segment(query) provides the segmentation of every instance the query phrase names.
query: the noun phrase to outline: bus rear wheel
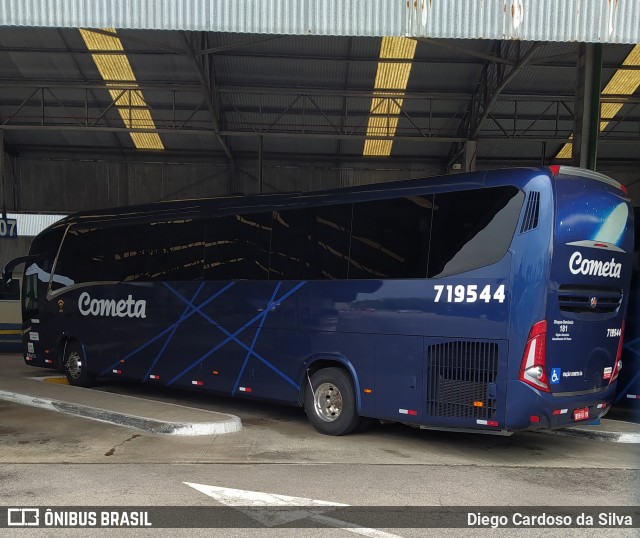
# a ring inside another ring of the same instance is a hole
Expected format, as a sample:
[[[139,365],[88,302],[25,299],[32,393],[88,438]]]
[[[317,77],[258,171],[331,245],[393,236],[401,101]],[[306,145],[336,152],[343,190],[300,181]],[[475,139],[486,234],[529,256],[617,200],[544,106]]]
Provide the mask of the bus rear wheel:
[[[70,385],[82,387],[89,387],[93,385],[94,380],[93,376],[89,373],[86,361],[82,347],[77,341],[69,341],[65,346],[62,366],[67,379]]]
[[[362,420],[357,413],[354,389],[350,378],[346,372],[339,368],[325,368],[313,374],[310,380],[311,386],[305,390],[304,407],[309,420],[316,430],[323,434],[337,436],[349,434],[358,427]]]

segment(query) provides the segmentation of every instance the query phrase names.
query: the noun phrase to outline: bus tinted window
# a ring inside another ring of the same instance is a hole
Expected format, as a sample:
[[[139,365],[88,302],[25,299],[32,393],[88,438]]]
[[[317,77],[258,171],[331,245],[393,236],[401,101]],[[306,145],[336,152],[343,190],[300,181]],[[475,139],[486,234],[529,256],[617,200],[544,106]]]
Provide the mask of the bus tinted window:
[[[115,255],[108,259],[108,264],[105,268],[106,280],[130,281],[143,281],[148,279],[147,264],[147,258],[149,254],[149,223],[131,224],[125,227],[108,229],[110,235],[104,240],[110,242]]]
[[[203,268],[205,229],[204,220],[173,220],[175,221],[153,222],[149,229],[148,276],[150,280],[167,280],[172,281],[201,280],[203,275]]]
[[[105,265],[107,261],[109,249],[108,242],[105,242],[105,236],[109,234],[107,230],[88,227],[72,227],[67,231],[55,267],[55,272],[51,285],[53,290],[72,285],[87,282],[94,282],[105,280]]]
[[[273,223],[270,253],[269,278],[273,280],[299,280],[309,278],[316,273],[317,259],[312,243],[313,211],[309,209],[297,209],[273,212]]]
[[[343,204],[333,206],[323,206],[315,208],[315,221],[313,243],[316,249],[317,263],[317,279],[347,279],[348,257],[353,204]]]
[[[441,277],[456,274],[495,263],[504,256],[511,242],[521,209],[524,197],[523,193],[512,186],[435,194],[432,233],[430,247],[428,277]]]
[[[271,236],[272,212],[258,214],[236,215],[209,219],[206,224],[206,231],[204,273],[204,280],[242,280],[249,279],[264,280],[268,279],[269,268],[269,252]]]
[[[429,238],[432,210],[432,195],[425,195],[358,203],[354,207],[348,279],[376,278],[424,278],[426,274]]]
[[[60,227],[53,230],[44,231],[33,240],[30,250],[30,254],[38,256],[38,266],[44,271],[50,273],[52,269],[53,263],[57,255],[64,232],[64,228]]]

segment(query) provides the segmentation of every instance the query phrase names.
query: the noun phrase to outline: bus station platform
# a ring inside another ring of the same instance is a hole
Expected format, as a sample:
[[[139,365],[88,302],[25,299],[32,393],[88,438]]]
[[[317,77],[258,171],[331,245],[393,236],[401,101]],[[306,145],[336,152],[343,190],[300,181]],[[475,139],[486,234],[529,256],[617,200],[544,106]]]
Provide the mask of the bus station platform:
[[[26,366],[18,356],[0,354],[0,399],[16,403],[82,417],[121,426],[134,428],[157,434],[190,436],[203,435],[216,435],[240,431],[242,427],[240,418],[234,415],[108,392],[71,386],[66,383],[66,378],[57,372]]]
[[[240,418],[234,415],[98,390],[69,386],[63,376],[56,371],[29,367],[23,363],[19,356],[12,354],[0,354],[0,399],[20,404],[32,406],[159,434],[176,435],[215,435],[240,431],[242,427]],[[621,408],[614,408],[597,424],[582,424],[560,430],[543,432],[549,434],[587,438],[601,441],[640,444],[640,406]]]

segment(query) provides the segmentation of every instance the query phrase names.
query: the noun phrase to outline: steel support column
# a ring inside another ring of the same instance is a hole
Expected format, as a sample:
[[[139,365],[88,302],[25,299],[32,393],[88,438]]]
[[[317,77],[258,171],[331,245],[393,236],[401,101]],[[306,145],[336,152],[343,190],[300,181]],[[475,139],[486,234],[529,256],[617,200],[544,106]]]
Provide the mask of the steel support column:
[[[580,44],[578,54],[578,78],[576,94],[574,129],[574,140],[572,146],[572,165],[595,170],[597,155],[597,143],[599,131],[600,115],[600,107],[602,51],[602,44]]]

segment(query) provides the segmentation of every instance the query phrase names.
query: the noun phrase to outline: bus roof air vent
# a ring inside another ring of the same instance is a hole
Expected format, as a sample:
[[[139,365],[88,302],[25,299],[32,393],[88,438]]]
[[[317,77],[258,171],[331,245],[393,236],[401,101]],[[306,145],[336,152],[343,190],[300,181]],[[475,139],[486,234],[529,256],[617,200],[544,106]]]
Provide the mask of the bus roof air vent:
[[[525,212],[520,231],[521,234],[536,228],[538,224],[540,200],[540,191],[531,191],[528,195]]]

